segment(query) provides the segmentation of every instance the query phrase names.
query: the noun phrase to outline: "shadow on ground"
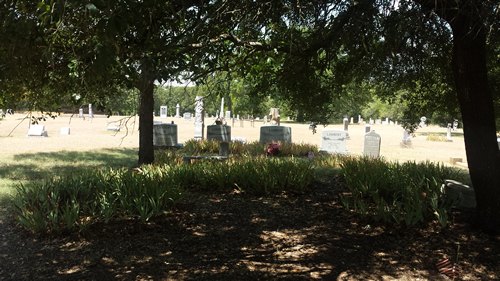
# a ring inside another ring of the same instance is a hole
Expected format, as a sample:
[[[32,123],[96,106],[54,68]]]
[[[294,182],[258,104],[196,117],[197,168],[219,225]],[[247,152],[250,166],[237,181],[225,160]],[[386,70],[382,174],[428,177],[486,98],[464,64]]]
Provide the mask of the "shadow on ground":
[[[75,172],[75,169],[85,169],[107,167],[119,168],[120,167],[133,167],[137,162],[137,150],[133,149],[103,149],[92,151],[62,151],[54,152],[26,153],[14,155],[13,161],[6,163],[0,164],[0,177],[5,179],[16,180],[32,180],[41,179],[53,175],[60,175]]]
[[[0,227],[2,231],[0,246],[0,275],[6,280],[382,280],[450,280],[438,274],[435,263],[443,257],[455,258],[460,243],[459,263],[463,274],[471,280],[493,280],[499,277],[496,272],[500,272],[496,255],[500,250],[499,238],[485,236],[470,231],[466,225],[456,224],[446,231],[438,232],[431,226],[418,230],[395,229],[371,226],[343,209],[337,202],[337,194],[332,188],[319,187],[309,194],[256,197],[241,193],[225,194],[190,194],[169,214],[145,224],[130,220],[96,224],[83,233],[55,238],[32,237],[2,220]]]

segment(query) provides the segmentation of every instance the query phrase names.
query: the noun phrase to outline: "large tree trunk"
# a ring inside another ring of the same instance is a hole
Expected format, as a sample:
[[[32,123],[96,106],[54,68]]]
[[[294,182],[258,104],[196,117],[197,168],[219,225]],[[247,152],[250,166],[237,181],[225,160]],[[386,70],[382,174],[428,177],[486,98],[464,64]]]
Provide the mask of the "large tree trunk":
[[[476,192],[477,208],[477,223],[483,229],[489,231],[500,231],[500,153],[496,138],[496,130],[493,100],[488,82],[486,60],[486,37],[484,28],[480,24],[480,19],[472,16],[465,11],[451,21],[453,33],[453,59],[452,63],[457,91],[464,127],[464,136],[467,159],[472,183]]]
[[[139,156],[138,165],[153,163],[154,159],[153,134],[153,124],[154,98],[153,94],[154,90],[154,77],[148,64],[143,64],[141,71],[141,78],[139,86],[140,96],[139,121]]]

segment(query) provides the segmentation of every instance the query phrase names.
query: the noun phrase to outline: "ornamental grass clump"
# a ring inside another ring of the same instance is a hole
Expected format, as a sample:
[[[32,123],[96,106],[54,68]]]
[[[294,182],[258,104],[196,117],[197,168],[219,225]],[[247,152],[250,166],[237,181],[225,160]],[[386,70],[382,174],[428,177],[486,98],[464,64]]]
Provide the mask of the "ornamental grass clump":
[[[182,189],[168,177],[168,167],[159,168],[152,166],[145,166],[138,170],[134,171],[124,169],[114,170],[101,170],[89,171],[59,178],[53,178],[39,183],[35,182],[18,187],[14,202],[15,215],[22,226],[35,233],[58,233],[83,229],[90,224],[97,221],[107,222],[113,218],[126,217],[136,217],[142,221],[147,221],[152,217],[163,213],[169,210],[174,202],[178,200],[183,194]]]
[[[349,192],[340,196],[344,206],[360,214],[369,216],[378,221],[399,225],[412,226],[435,219],[444,227],[447,223],[447,214],[450,208],[441,197],[441,186],[445,179],[462,179],[463,175],[458,170],[430,162],[422,163],[408,162],[404,163],[388,162],[380,158],[369,158],[365,157],[359,158],[350,157],[342,160],[341,168]]]

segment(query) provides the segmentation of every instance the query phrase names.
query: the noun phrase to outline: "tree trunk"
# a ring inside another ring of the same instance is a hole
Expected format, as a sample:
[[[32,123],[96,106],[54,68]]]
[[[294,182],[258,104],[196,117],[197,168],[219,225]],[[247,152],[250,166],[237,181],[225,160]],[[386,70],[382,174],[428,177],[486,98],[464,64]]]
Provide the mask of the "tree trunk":
[[[452,64],[459,103],[463,120],[465,147],[471,180],[476,193],[477,207],[477,222],[479,227],[487,231],[493,232],[500,231],[500,153],[496,138],[496,130],[493,100],[488,82],[486,60],[486,38],[484,28],[480,27],[480,19],[469,15],[460,14],[451,21],[453,33],[453,59]]]
[[[143,64],[141,70],[142,72],[139,86],[140,96],[139,121],[139,157],[138,164],[140,165],[154,163],[153,129],[153,124],[154,98],[153,94],[154,90],[154,76],[151,74],[151,70],[148,64]]]

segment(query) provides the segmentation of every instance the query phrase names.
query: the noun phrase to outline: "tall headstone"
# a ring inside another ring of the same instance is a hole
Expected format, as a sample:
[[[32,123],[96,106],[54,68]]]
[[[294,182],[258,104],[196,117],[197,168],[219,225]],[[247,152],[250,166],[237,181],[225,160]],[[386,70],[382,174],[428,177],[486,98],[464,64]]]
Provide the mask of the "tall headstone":
[[[84,118],[84,112],[83,108],[79,108],[79,118]]]
[[[153,127],[153,145],[156,147],[170,147],[177,146],[178,142],[178,132],[177,125],[175,124],[154,124]]]
[[[343,121],[343,125],[344,131],[348,132],[346,131],[348,131],[349,122],[348,118],[344,118]]]
[[[197,139],[203,139],[204,135],[204,108],[203,97],[201,96],[196,96],[195,99],[195,120],[194,124],[195,128],[194,129],[194,138]]]
[[[160,118],[167,118],[167,106],[160,106]]]
[[[92,104],[89,104],[88,107],[88,112],[89,118],[93,118],[94,117],[93,115]]]
[[[224,111],[224,97],[221,98],[221,103],[220,108],[219,115],[218,117],[222,119],[224,116],[223,117]]]
[[[347,132],[338,130],[323,130],[322,135],[322,141],[320,150],[325,151],[329,153],[336,153],[343,154],[347,153],[346,142],[347,136]]]
[[[458,120],[455,119],[453,123],[453,130],[457,130],[458,126],[459,125]]]
[[[350,124],[353,124],[354,122],[354,117],[351,117],[350,120]]]
[[[231,111],[226,111],[225,114],[224,118],[227,120],[231,119]]]
[[[271,126],[262,126],[260,129],[260,135],[259,142],[265,144],[266,144],[278,141],[287,143],[291,143],[292,142],[291,133],[291,127],[269,125]]]
[[[448,123],[447,128],[447,137],[446,135],[447,141],[451,142],[452,141],[453,141],[451,136],[452,124],[450,123]]]
[[[176,115],[175,116],[176,118],[180,118],[180,106],[177,102],[176,107]]]
[[[365,135],[364,144],[363,155],[376,158],[380,156],[380,152],[381,138],[375,131],[372,131],[366,134]]]

